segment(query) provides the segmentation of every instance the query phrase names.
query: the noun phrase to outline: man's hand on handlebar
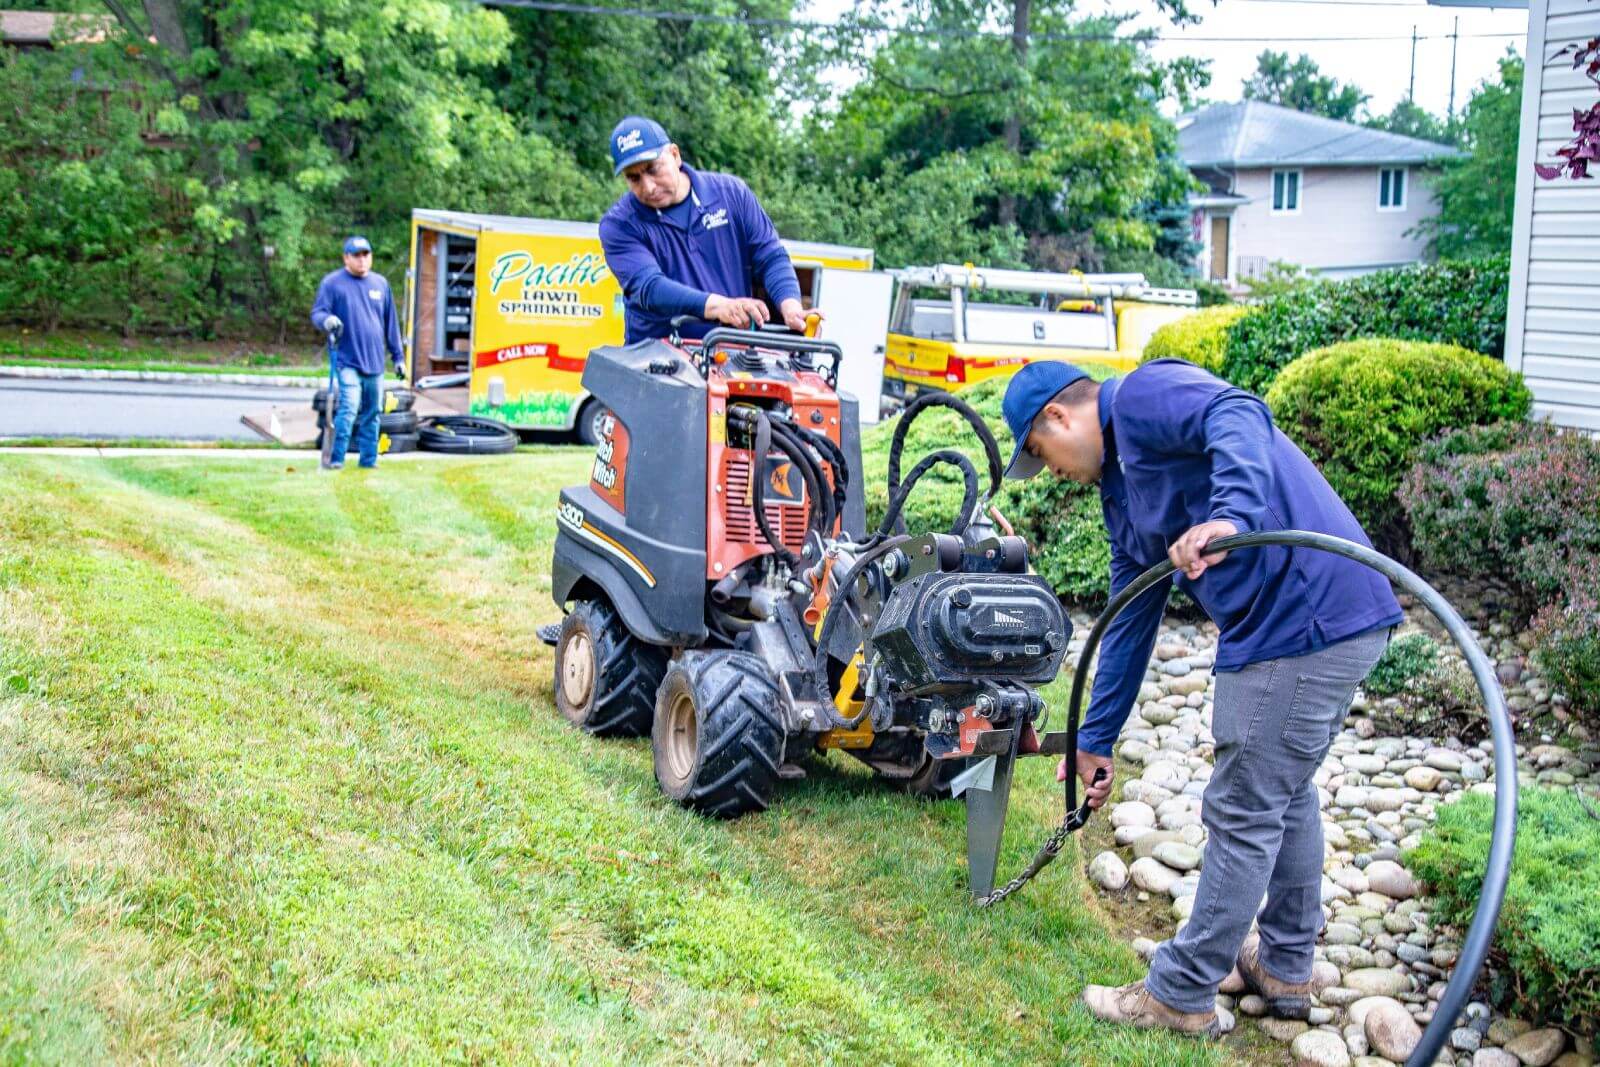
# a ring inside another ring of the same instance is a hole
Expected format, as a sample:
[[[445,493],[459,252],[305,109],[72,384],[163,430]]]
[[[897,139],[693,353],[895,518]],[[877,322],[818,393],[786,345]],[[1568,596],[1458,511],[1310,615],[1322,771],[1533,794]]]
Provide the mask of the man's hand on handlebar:
[[[1075,770],[1085,786],[1083,795],[1092,810],[1102,806],[1109,797],[1115,773],[1115,765],[1111,758],[1080,750],[1076,753]],[[1067,761],[1063,758],[1057,768],[1056,781],[1064,781],[1068,772]],[[1104,777],[1098,782],[1094,780],[1097,771],[1104,771]]]
[[[779,308],[779,313],[788,328],[797,333],[805,334],[807,327],[807,319],[814,316],[818,321],[826,318],[819,308],[813,308],[807,311],[798,299],[791,298],[782,302]]]
[[[770,316],[769,309],[763,301],[753,298],[733,298],[712,294],[706,300],[703,317],[707,320],[716,322],[739,329],[758,329],[767,322]]]

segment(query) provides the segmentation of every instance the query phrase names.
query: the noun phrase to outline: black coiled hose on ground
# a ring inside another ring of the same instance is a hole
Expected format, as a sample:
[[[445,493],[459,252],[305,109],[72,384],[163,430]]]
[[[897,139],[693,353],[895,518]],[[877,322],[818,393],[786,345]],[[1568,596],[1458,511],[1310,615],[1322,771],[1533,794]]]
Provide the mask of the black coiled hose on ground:
[[[1326,534],[1301,531],[1250,532],[1212,541],[1206,547],[1207,554],[1275,545],[1327,552],[1358,562],[1380,573],[1424,604],[1445,628],[1465,656],[1482,695],[1490,723],[1495,767],[1495,810],[1487,866],[1477,905],[1454,969],[1433,1016],[1405,1067],[1427,1067],[1444,1045],[1470,995],[1488,953],[1506,889],[1515,840],[1517,801],[1517,763],[1511,718],[1492,663],[1479,646],[1469,627],[1447,600],[1414,572],[1371,548]],[[1089,633],[1075,671],[1069,702],[1067,725],[1067,758],[1073,757],[1090,664],[1110,623],[1138,597],[1167,578],[1176,570],[1168,561],[1142,573],[1112,600]],[[1068,821],[1078,809],[1076,774],[1066,774],[1064,793]],[[1050,861],[1041,852],[1029,869],[1035,871]]]

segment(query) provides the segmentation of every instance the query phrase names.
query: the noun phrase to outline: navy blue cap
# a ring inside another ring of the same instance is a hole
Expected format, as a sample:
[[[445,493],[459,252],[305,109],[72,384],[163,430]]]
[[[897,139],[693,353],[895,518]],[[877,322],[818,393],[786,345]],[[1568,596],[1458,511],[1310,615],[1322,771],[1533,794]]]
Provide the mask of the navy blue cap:
[[[372,251],[371,245],[364,236],[352,235],[345,240],[342,251],[346,254],[353,254]]]
[[[614,165],[614,174],[620,174],[628,166],[638,162],[654,160],[659,157],[671,141],[663,127],[653,120],[638,116],[628,116],[621,120],[612,131],[610,142],[610,150]]]
[[[1083,369],[1069,363],[1045,360],[1029,363],[1016,372],[1009,381],[1002,405],[1003,416],[1016,442],[1012,456],[1005,472],[1005,478],[1020,480],[1030,478],[1043,468],[1042,460],[1026,452],[1026,444],[1034,420],[1057,393],[1078,380],[1090,377]]]

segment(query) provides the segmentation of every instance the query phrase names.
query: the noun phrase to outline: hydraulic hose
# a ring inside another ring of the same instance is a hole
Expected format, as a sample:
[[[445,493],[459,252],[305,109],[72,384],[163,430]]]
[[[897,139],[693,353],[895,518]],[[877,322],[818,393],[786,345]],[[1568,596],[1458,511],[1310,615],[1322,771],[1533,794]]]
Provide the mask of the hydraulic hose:
[[[832,533],[837,516],[837,506],[819,462],[790,425],[778,420],[771,420],[773,442],[784,452],[799,471],[810,495],[807,500],[808,514],[808,529],[815,531],[824,542]]]
[[[890,501],[879,527],[865,543],[866,547],[874,547],[890,535],[905,503],[918,481],[937,463],[955,465],[962,474],[964,487],[962,507],[949,532],[953,536],[959,536],[967,527],[975,510],[978,496],[978,475],[971,461],[964,453],[951,449],[941,449],[925,455],[912,470],[906,481],[891,493]]]
[[[981,415],[968,404],[954,394],[934,391],[922,393],[905,408],[893,435],[888,456],[887,485],[891,498],[900,487],[900,465],[903,448],[911,426],[922,413],[933,407],[945,407],[957,412],[971,426],[984,448],[991,483],[989,493],[990,498],[997,496],[1002,486],[1003,468],[998,442]]]
[[[818,634],[812,667],[814,680],[820,693],[824,696],[824,706],[834,726],[854,730],[868,713],[867,707],[855,719],[848,719],[839,714],[827,697],[831,692],[827,669],[828,646],[839,618],[844,612],[857,576],[865,572],[866,565],[907,541],[909,537],[897,536],[888,539],[861,553],[838,580],[837,590]]]
[[[1492,664],[1477,643],[1465,621],[1446,599],[1414,572],[1369,547],[1326,534],[1293,530],[1245,533],[1215,540],[1206,545],[1206,554],[1267,546],[1314,549],[1350,559],[1378,572],[1422,602],[1442,624],[1463,653],[1480,690],[1491,727],[1496,788],[1493,825],[1486,869],[1478,903],[1451,976],[1436,1011],[1405,1067],[1430,1066],[1448,1038],[1486,960],[1507,885],[1515,840],[1517,804],[1517,766],[1512,722]],[[1145,571],[1113,598],[1088,635],[1079,658],[1070,695],[1067,724],[1068,759],[1074,756],[1089,666],[1110,623],[1137,598],[1176,571],[1169,560]],[[1077,776],[1069,771],[1065,778],[1066,824],[1077,811]],[[1013,891],[1021,884],[1016,882],[979,903],[990,904]]]

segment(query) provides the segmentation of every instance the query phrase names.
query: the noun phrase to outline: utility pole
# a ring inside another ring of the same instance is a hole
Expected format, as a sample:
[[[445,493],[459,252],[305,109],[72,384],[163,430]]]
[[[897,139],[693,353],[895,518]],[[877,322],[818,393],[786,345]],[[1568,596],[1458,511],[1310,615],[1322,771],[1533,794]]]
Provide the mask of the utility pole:
[[[1407,98],[1408,103],[1414,103],[1415,64],[1417,41],[1417,27],[1414,23],[1411,45],[1410,73]]]
[[[1459,37],[1459,15],[1454,20],[1454,26],[1452,34],[1452,51],[1448,119],[1453,122],[1456,79],[1456,62]]]

